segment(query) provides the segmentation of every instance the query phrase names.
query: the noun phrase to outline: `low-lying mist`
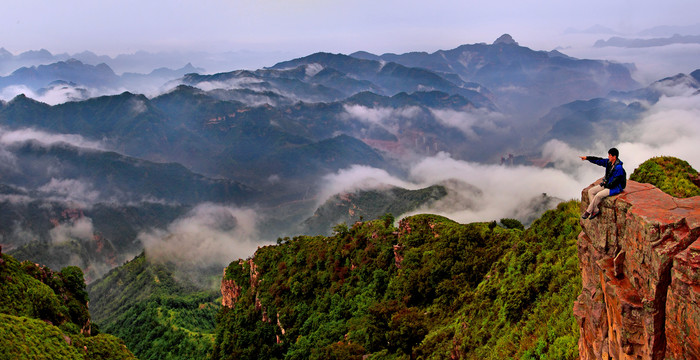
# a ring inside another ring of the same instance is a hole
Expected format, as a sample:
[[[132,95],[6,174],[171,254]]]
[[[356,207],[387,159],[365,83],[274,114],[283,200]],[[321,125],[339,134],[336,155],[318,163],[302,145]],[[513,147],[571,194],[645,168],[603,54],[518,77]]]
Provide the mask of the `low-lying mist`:
[[[450,154],[445,152],[411,163],[408,177],[404,179],[393,177],[383,170],[360,166],[352,167],[324,177],[325,185],[319,197],[321,203],[337,193],[377,188],[389,185],[412,189],[422,188],[451,179],[458,179],[481,190],[481,195],[476,197],[470,189],[461,194],[454,188],[448,197],[452,199],[469,198],[471,203],[460,208],[459,204],[438,202],[419,211],[439,214],[460,222],[489,221],[504,218],[526,219],[534,215],[536,200],[544,194],[560,200],[579,199],[583,188],[604,175],[604,169],[579,159],[579,155],[592,155],[605,158],[608,148],[617,147],[620,151],[620,155],[629,176],[641,163],[654,156],[674,156],[687,161],[696,169],[700,166],[700,154],[697,150],[700,143],[700,90],[686,84],[674,84],[662,90],[664,94],[656,104],[650,105],[639,121],[619,125],[619,138],[610,143],[593,140],[587,148],[577,148],[559,140],[551,140],[544,145],[540,155],[548,167],[526,166],[509,166],[479,163],[454,159]],[[398,217],[410,214],[393,214]]]
[[[150,229],[139,234],[138,239],[143,243],[147,257],[153,261],[170,261],[193,267],[209,267],[213,265],[225,266],[232,261],[239,258],[245,258],[253,254],[257,247],[264,244],[258,237],[258,225],[259,217],[254,210],[237,208],[215,204],[207,203],[198,205],[184,216],[174,221],[164,229]]]
[[[503,218],[516,218],[526,224],[559,201],[580,198],[582,189],[604,175],[604,169],[579,159],[580,154],[604,157],[609,147],[617,147],[628,176],[644,161],[655,156],[674,156],[687,161],[696,169],[700,168],[700,91],[689,84],[661,85],[663,95],[654,105],[644,104],[646,110],[638,120],[615,125],[618,138],[611,140],[602,134],[579,134],[592,139],[586,147],[574,146],[559,139],[551,140],[539,149],[528,149],[527,155],[543,165],[506,165],[465,160],[444,151],[421,157],[414,153],[398,160],[405,168],[405,178],[390,174],[387,170],[367,166],[355,165],[328,174],[320,179],[322,185],[318,194],[309,194],[307,198],[316,198],[318,207],[335,194],[393,186],[415,190],[438,184],[444,185],[449,193],[446,198],[428,204],[411,214],[394,214],[397,219],[417,213],[435,213],[463,223],[499,220]],[[188,213],[163,226],[154,226],[139,232],[135,239],[153,261],[172,261],[191,268],[222,267],[237,259],[251,257],[258,247],[274,243],[263,230],[270,221],[270,215],[251,206],[244,209],[224,204],[204,203],[193,207]],[[527,136],[514,130],[523,127],[496,113],[474,111],[468,114],[449,110],[432,110],[432,115],[444,126],[453,128],[475,142],[488,142],[481,150],[495,153],[494,149],[503,148],[514,138]],[[97,202],[103,189],[96,183],[68,178],[51,178],[30,191],[19,186],[12,192],[0,193],[0,204],[28,203],[43,195],[47,201],[56,201],[88,208]],[[12,174],[20,161],[9,148],[21,142],[34,141],[44,144],[64,143],[89,150],[108,150],[103,142],[87,140],[75,134],[52,134],[32,129],[10,131],[0,127],[0,185]],[[398,134],[398,119],[409,122],[418,111],[417,107],[393,108],[370,108],[358,105],[348,105],[340,116],[380,127],[390,134]],[[59,223],[49,231],[49,239],[53,245],[69,244],[73,240],[99,245],[93,220],[85,217],[72,222]],[[86,94],[70,86],[41,93],[19,87],[0,89],[0,98],[9,100],[21,91],[38,100],[54,105]],[[91,274],[100,275],[132,254],[122,254],[115,264],[88,262],[76,256],[70,265],[91,267]],[[648,65],[637,76],[647,81],[658,80],[665,70]],[[39,237],[30,229],[16,228],[5,236],[32,238]],[[697,53],[696,47],[687,46],[665,50]],[[501,134],[502,138],[490,142],[484,140],[483,131],[494,137]],[[90,96],[96,96],[93,90],[83,89]],[[645,59],[650,62],[663,60],[657,57]],[[300,224],[286,224],[291,230]],[[48,163],[42,170],[52,171]],[[8,238],[0,238],[4,245]],[[605,128],[595,131],[607,132]],[[286,181],[277,177],[275,181]]]

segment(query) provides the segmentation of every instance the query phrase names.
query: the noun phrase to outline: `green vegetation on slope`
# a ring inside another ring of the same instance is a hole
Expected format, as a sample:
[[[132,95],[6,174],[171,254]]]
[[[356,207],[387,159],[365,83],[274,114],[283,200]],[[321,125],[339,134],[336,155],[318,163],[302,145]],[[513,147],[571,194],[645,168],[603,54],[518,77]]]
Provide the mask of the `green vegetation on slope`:
[[[696,196],[700,196],[700,188],[692,179],[698,179],[698,172],[690,166],[688,162],[674,157],[664,156],[649,159],[643,163],[630,175],[630,179],[639,182],[652,184],[664,192],[675,197],[684,198]]]
[[[547,212],[522,233],[521,238],[495,263],[475,291],[462,293],[460,301],[463,305],[445,325],[431,333],[423,344],[428,358],[440,359],[447,356],[449,351],[466,359],[578,359],[577,348],[579,329],[572,312],[573,303],[581,290],[581,279],[577,251],[577,237],[581,230],[579,222],[579,207],[576,201],[559,204],[558,209]],[[440,338],[454,339],[454,346],[448,341],[431,340]],[[434,341],[438,344],[429,346]]]
[[[2,341],[0,348],[0,358],[7,359],[135,359],[120,340],[110,335],[97,334],[96,328],[90,326],[90,315],[87,308],[88,295],[86,291],[82,271],[76,267],[67,267],[57,273],[45,267],[26,261],[21,263],[11,256],[2,253],[0,260],[0,335]]]
[[[252,261],[234,261],[227,267],[225,279],[241,289],[232,308],[223,308],[219,316],[213,359],[360,359],[366,354],[371,359],[444,359],[453,356],[471,359],[537,358],[573,359],[577,357],[578,328],[572,313],[572,303],[580,291],[581,282],[577,259],[576,237],[580,231],[577,202],[571,201],[547,212],[526,231],[498,227],[495,222],[462,225],[436,215],[418,215],[401,220],[398,230],[393,227],[393,217],[348,226],[338,224],[332,237],[300,237],[280,239],[277,246],[259,248]]]
[[[211,351],[213,344],[216,315],[221,307],[216,302],[218,291],[205,291],[178,274],[173,264],[163,264],[150,261],[143,253],[131,261],[111,271],[101,279],[91,284],[88,288],[92,300],[91,305],[95,322],[99,324],[102,331],[119,337],[124,340],[128,348],[142,360],[153,359],[205,359]]]
[[[0,336],[3,340],[3,344],[0,348],[0,358],[18,360],[51,359],[137,359],[126,348],[122,340],[110,335],[102,334],[94,336],[84,336],[80,334],[73,334],[64,332],[59,328],[41,320],[4,314],[0,314]]]

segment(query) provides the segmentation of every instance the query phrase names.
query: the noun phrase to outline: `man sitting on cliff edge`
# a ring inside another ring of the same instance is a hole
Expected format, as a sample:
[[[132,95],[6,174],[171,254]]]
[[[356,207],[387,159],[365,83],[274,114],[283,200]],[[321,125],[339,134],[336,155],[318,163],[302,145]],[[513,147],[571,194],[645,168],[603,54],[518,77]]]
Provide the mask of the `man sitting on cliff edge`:
[[[600,212],[598,206],[602,199],[608,196],[616,195],[623,191],[626,185],[626,173],[622,165],[624,164],[618,159],[619,151],[615,148],[611,148],[608,152],[608,159],[592,156],[580,156],[581,160],[587,160],[593,163],[606,168],[605,175],[601,183],[591,187],[588,191],[589,206],[582,216],[583,219],[592,219],[599,215]]]

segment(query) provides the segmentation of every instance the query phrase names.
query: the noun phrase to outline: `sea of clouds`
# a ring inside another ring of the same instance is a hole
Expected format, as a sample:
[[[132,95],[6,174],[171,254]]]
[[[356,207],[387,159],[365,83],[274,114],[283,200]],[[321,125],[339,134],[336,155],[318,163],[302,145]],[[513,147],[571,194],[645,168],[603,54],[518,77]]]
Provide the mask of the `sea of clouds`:
[[[455,159],[450,153],[440,152],[435,155],[411,160],[407,165],[406,177],[400,178],[380,169],[355,165],[323,177],[324,185],[317,197],[319,205],[335,194],[392,185],[408,189],[417,189],[457,179],[468,186],[449,187],[451,202],[435,202],[419,211],[441,214],[461,223],[498,220],[502,218],[522,218],[532,215],[529,207],[544,194],[561,200],[580,199],[582,189],[603,175],[603,169],[580,159],[580,155],[605,156],[608,148],[616,146],[629,176],[642,161],[657,156],[674,156],[687,161],[696,169],[700,169],[700,94],[697,89],[682,84],[665,88],[664,94],[656,104],[650,105],[638,121],[619,125],[619,138],[609,142],[594,141],[584,148],[578,148],[557,139],[549,141],[538,152],[547,167],[522,165],[506,166],[495,163],[481,163]],[[224,265],[235,259],[250,257],[259,246],[273,243],[271,239],[261,239],[259,230],[265,215],[254,210],[207,203],[194,208],[186,215],[164,228],[152,228],[138,235],[148,255],[156,259],[177,260],[187,264],[210,263]],[[645,86],[676,71],[688,73],[700,67],[697,58],[698,46],[670,46],[660,52],[655,49],[603,49],[598,52],[620,61],[629,60],[637,64],[636,78]],[[20,141],[35,140],[45,143],[65,142],[90,149],[105,150],[105,144],[69,134],[51,134],[31,129],[9,131],[0,127],[0,170],[9,172],[16,163],[7,147]],[[478,137],[475,127],[484,128],[496,133],[508,133],[510,129],[503,118],[491,113],[459,113],[435,110],[433,115],[445,124],[463,132],[469,139]],[[403,109],[372,109],[360,106],[347,106],[345,116],[362,120],[382,127],[394,134],[397,130],[397,119],[410,118],[418,109],[410,107]],[[94,202],[99,191],[93,184],[83,184],[74,179],[53,179],[38,190],[69,201]],[[80,95],[73,88],[60,89],[53,93],[38,94],[22,88],[0,89],[0,99],[10,99],[21,92],[50,104],[57,104]],[[50,234],[56,242],[71,238],[89,239],[93,232],[91,219],[87,218],[72,224],[59,226]],[[4,195],[0,201],[22,200],[24,195]],[[675,54],[679,60],[664,68],[664,61]],[[398,218],[411,214],[394,214]]]

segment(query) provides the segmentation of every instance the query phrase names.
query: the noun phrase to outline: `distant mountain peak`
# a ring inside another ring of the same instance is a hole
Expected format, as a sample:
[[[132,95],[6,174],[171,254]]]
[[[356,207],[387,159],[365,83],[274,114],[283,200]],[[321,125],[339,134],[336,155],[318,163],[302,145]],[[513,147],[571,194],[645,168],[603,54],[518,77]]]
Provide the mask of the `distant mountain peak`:
[[[182,69],[182,70],[190,72],[195,72],[201,70],[193,66],[191,62],[188,62]]]
[[[370,53],[366,51],[358,51],[351,54],[349,55],[352,57],[368,60],[373,60],[378,61],[382,59],[377,55]]]
[[[493,45],[501,44],[512,45],[519,45],[512,37],[512,36],[508,34],[504,34],[494,41]]]
[[[11,53],[3,47],[1,47],[0,50],[0,59],[3,58],[12,58],[13,56],[13,54]]]

